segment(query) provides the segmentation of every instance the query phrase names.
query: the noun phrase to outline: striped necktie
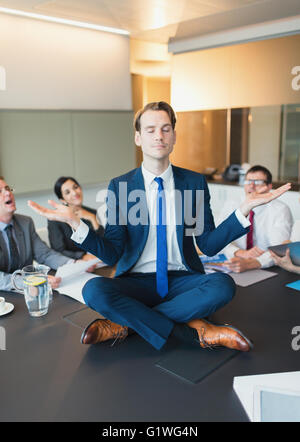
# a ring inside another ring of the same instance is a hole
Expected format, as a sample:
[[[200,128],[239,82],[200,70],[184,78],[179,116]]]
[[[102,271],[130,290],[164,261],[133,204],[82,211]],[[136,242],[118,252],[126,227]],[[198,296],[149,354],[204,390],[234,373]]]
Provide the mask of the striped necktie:
[[[156,285],[157,293],[162,297],[166,296],[168,292],[168,266],[167,247],[166,224],[166,205],[165,194],[163,186],[163,179],[157,176],[154,180],[158,183],[157,200],[156,209],[157,207],[157,222],[156,227],[157,237],[157,241],[156,274]]]

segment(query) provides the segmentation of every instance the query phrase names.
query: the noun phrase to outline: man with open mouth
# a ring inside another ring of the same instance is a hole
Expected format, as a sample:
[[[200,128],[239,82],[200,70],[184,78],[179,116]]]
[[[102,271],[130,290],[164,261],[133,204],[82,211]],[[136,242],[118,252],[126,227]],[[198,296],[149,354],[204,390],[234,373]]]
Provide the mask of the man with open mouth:
[[[4,177],[0,177],[0,290],[12,291],[11,274],[16,270],[32,264],[34,259],[41,264],[45,264],[53,269],[57,269],[58,267],[70,262],[70,258],[66,257],[59,253],[49,248],[40,238],[36,232],[33,221],[30,217],[18,214],[15,214],[16,206],[13,190],[5,181]],[[48,274],[49,283],[54,289],[58,287],[61,279]]]

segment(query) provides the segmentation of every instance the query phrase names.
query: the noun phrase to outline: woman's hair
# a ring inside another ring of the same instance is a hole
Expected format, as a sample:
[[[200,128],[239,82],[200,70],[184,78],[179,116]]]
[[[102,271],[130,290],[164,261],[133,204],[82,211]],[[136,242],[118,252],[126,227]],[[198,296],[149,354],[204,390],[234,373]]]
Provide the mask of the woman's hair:
[[[66,181],[71,180],[77,185],[80,187],[81,187],[75,178],[71,177],[63,177],[65,176],[58,178],[54,186],[54,191],[58,199],[63,199],[62,193],[61,190],[62,186]]]

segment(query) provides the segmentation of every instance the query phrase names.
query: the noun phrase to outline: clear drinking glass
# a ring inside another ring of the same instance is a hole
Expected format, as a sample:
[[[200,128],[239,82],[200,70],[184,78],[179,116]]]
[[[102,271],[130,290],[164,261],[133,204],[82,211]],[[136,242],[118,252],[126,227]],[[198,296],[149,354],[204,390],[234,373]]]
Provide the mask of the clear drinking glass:
[[[25,301],[30,315],[34,317],[40,317],[47,314],[49,305],[49,287],[47,274],[46,274],[37,266],[30,265],[25,267],[21,270],[16,270],[12,275],[12,283],[16,290],[21,291],[24,295]],[[22,286],[17,285],[21,280]]]

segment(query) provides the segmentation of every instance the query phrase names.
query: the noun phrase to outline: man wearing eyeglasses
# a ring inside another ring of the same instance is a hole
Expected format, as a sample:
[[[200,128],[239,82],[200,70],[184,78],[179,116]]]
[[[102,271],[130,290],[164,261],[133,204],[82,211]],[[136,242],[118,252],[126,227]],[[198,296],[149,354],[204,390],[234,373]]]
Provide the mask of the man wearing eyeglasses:
[[[70,258],[64,256],[50,249],[40,238],[36,233],[32,219],[27,216],[15,214],[16,206],[13,190],[5,181],[3,177],[0,177],[0,290],[12,291],[11,275],[16,269],[20,269],[27,265],[31,265],[34,259],[41,264],[45,264],[54,269],[56,269],[70,261]],[[49,282],[53,288],[58,288],[61,279],[53,276],[49,276]]]
[[[267,251],[269,246],[279,244],[290,239],[293,222],[292,214],[288,206],[277,199],[267,205],[256,207],[252,210],[248,216],[250,231],[247,235],[242,236],[224,248],[222,252],[226,254],[227,260],[225,264],[230,270],[237,273],[252,269],[271,267],[274,263],[269,251]],[[244,189],[246,196],[254,192],[265,193],[270,192],[272,188],[272,174],[268,169],[261,165],[257,165],[250,168],[246,175],[244,183]],[[220,221],[226,218],[227,214],[238,204],[230,200],[224,208],[220,217]]]

